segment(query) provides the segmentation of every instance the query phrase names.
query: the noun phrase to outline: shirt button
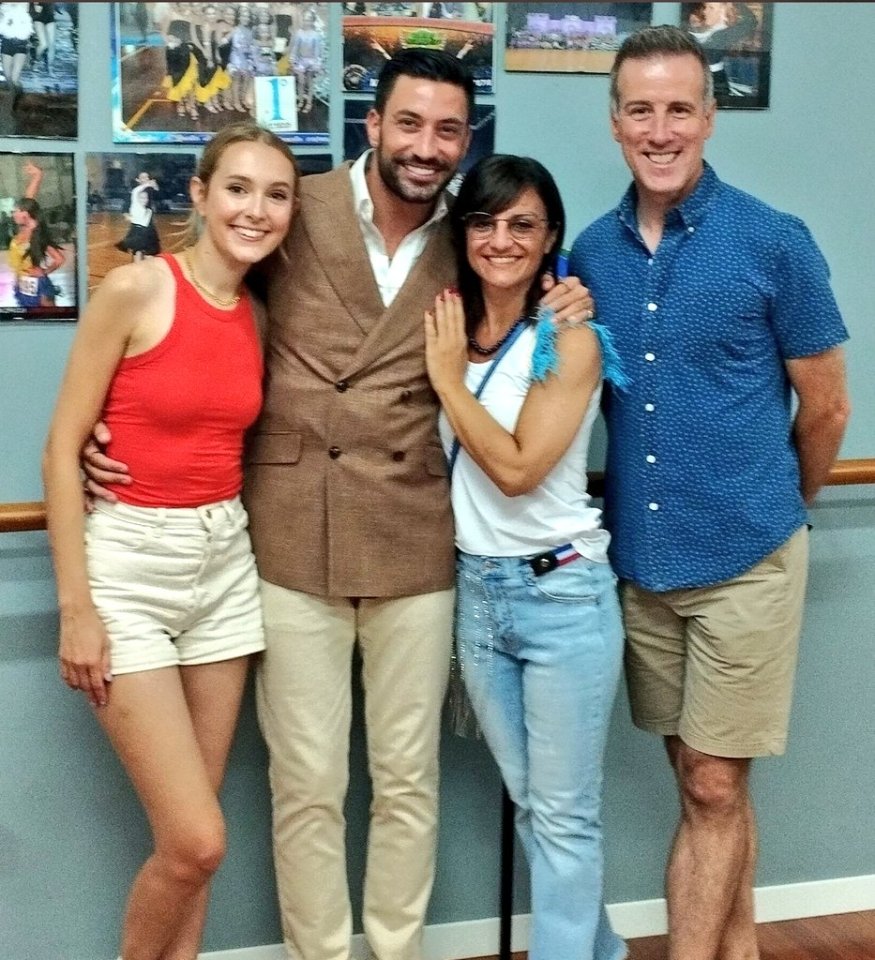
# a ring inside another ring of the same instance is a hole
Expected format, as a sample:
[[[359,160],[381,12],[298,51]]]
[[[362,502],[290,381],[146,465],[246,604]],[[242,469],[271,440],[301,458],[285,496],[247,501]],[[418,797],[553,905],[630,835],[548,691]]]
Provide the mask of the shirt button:
[[[343,393],[348,389],[349,385],[348,381],[344,380],[339,380],[341,381],[336,382],[335,387],[338,392]]]
[[[647,309],[651,312],[655,312],[658,308],[657,304],[653,302],[651,302],[647,304]]]
[[[396,462],[403,462],[406,455],[404,451],[394,451],[392,454],[392,460]]]
[[[651,511],[658,511],[659,509],[659,504],[655,502],[651,502],[647,505]]]
[[[646,403],[644,406],[645,411],[648,412],[653,412],[655,409],[655,405],[652,403]]]
[[[330,459],[337,459],[341,454],[340,448],[336,446],[332,446],[328,452]]]
[[[402,403],[409,403],[412,398],[412,390],[406,389],[401,392],[400,398]]]
[[[645,360],[649,362],[651,362],[655,360],[655,354],[651,352],[647,352],[644,356]]]
[[[656,461],[656,457],[651,454],[646,456],[646,462],[650,464],[654,464]]]
[[[691,226],[690,225],[687,229],[687,233],[692,235],[695,231],[695,227]]]
[[[653,258],[651,257],[652,258],[648,258],[647,263],[648,265],[652,265],[653,263]]]

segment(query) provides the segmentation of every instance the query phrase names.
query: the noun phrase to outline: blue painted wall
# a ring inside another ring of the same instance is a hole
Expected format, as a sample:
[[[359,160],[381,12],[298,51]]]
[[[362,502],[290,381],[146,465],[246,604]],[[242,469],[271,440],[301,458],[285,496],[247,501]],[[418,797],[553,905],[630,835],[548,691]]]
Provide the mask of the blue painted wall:
[[[147,834],[136,801],[82,699],[62,687],[55,664],[56,620],[50,567],[44,534],[7,534],[0,541],[0,960],[96,960],[113,956],[126,885],[146,852]],[[870,105],[875,3],[781,3],[776,5],[771,108],[764,112],[721,113],[707,155],[722,177],[807,220],[832,266],[835,290],[853,337],[848,356],[855,412],[842,456],[875,457],[875,380],[868,371],[875,341],[871,317],[875,211],[875,126]],[[875,837],[869,827],[875,790],[872,632],[875,621],[875,488],[841,488],[827,491],[813,513],[811,585],[788,756],[758,765],[754,784],[761,815],[762,849],[760,886],[875,873]],[[498,150],[534,154],[554,170],[567,201],[572,234],[616,202],[628,182],[626,168],[607,128],[607,77],[504,74],[497,71]],[[212,950],[280,941],[271,874],[265,758],[248,698],[223,796],[230,824],[230,853],[214,887],[214,903],[204,948]],[[617,705],[607,764],[608,900],[614,902],[660,897],[664,853],[675,818],[675,801],[658,742],[630,728],[623,697]],[[447,737],[445,742],[440,867],[429,919],[435,924],[497,915],[498,782],[484,747]],[[72,330],[70,326],[5,326],[0,326],[0,502],[40,499],[39,452]],[[84,151],[110,151],[108,4],[82,4],[80,139],[76,145],[50,144],[48,149],[76,149],[79,184],[84,184]],[[349,813],[350,871],[361,874],[368,797],[358,722]],[[658,4],[654,22],[677,22],[677,4]],[[0,141],[0,150],[47,149],[41,141]],[[335,109],[331,130],[339,159],[342,119]],[[518,907],[526,909],[525,884],[519,885]]]

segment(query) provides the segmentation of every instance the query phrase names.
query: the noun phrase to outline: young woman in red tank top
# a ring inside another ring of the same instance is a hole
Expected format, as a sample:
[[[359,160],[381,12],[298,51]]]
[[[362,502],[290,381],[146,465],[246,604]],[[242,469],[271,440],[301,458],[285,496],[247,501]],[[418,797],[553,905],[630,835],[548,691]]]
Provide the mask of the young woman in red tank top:
[[[298,173],[292,153],[279,138],[249,121],[225,127],[207,146],[191,186],[193,217],[190,244],[178,255],[152,258],[113,270],[90,301],[77,329],[44,454],[46,500],[60,611],[60,670],[65,683],[86,695],[128,773],[152,828],[154,848],[132,884],[124,922],[121,950],[124,960],[192,960],[197,956],[206,910],[209,880],[223,857],[225,828],[217,797],[235,727],[250,655],[264,647],[254,562],[240,500],[242,436],[261,408],[262,357],[253,302],[243,283],[248,269],[276,249],[287,233],[297,202]],[[98,502],[86,517],[79,468],[80,453],[98,419],[105,419],[111,438],[109,453],[130,464],[130,482],[113,487],[114,502]]]

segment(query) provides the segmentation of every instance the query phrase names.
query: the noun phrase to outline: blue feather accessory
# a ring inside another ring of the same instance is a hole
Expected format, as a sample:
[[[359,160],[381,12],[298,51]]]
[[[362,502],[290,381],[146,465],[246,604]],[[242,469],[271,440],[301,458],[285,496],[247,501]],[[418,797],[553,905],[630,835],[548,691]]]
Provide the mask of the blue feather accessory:
[[[559,359],[556,344],[558,330],[554,310],[539,305],[534,321],[535,333],[535,344],[532,357],[531,379],[536,382],[543,382],[550,373],[559,373]],[[591,322],[588,325],[597,336],[602,357],[602,378],[618,390],[625,390],[629,385],[630,381],[624,370],[611,333],[604,325]]]
[[[604,380],[609,383],[616,389],[621,391],[626,389],[631,382],[624,370],[611,333],[605,325],[590,322],[589,326],[596,334],[599,341],[602,357],[602,375]]]
[[[535,334],[535,344],[532,357],[532,364],[531,377],[535,382],[543,382],[549,373],[557,373],[559,368],[559,359],[556,347],[557,328],[555,322],[555,311],[550,308],[539,306],[534,320]]]

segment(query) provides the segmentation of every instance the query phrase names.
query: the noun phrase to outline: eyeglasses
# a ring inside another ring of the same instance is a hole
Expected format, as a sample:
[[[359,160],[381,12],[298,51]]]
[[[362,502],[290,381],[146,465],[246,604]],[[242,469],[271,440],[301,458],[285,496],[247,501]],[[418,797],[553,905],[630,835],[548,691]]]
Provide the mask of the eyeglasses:
[[[472,212],[465,215],[463,219],[466,228],[475,238],[484,239],[491,237],[496,231],[498,223],[503,222],[507,224],[508,230],[513,238],[518,241],[530,240],[540,232],[541,225],[549,223],[546,219],[523,215],[506,218],[496,217],[484,212]]]

